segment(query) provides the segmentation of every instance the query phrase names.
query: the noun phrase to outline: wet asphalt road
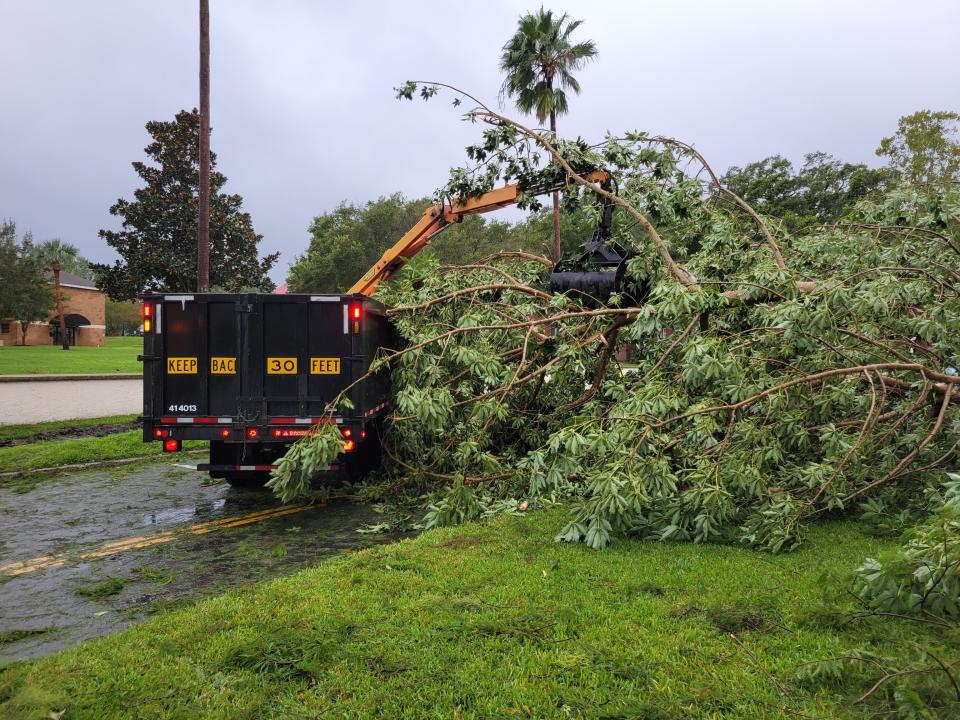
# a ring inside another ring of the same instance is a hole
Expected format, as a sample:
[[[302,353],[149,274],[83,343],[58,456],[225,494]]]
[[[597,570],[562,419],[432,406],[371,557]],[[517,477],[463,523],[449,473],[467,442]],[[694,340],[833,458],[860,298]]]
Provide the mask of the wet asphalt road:
[[[18,659],[35,658],[88,639],[112,633],[148,618],[152,613],[257,580],[295,572],[343,550],[390,540],[398,536],[360,534],[357,529],[390,519],[368,506],[341,501],[319,506],[283,505],[267,492],[234,489],[223,483],[204,485],[206,475],[165,462],[46,478],[26,491],[0,487],[0,664]],[[38,631],[9,643],[9,632]]]

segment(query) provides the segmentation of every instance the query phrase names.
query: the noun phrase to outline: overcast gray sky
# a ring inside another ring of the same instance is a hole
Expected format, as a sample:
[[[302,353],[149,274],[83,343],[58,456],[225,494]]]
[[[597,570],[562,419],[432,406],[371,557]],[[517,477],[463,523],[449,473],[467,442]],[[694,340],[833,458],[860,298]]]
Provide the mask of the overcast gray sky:
[[[522,12],[538,7],[537,1],[377,2],[211,0],[212,146],[229,181],[226,190],[241,194],[263,239],[262,250],[283,252],[273,279],[283,281],[290,262],[306,248],[311,218],[345,200],[361,202],[399,190],[412,197],[428,194],[443,183],[478,129],[460,121],[448,102],[398,103],[391,89],[406,79],[428,78],[450,82],[494,103],[501,80],[497,65],[499,52]],[[920,109],[960,110],[960,0],[657,0],[572,2],[545,2],[546,6],[585,20],[578,36],[597,42],[599,59],[580,74],[583,90],[559,125],[562,133],[597,140],[608,130],[640,129],[690,140],[718,170],[781,153],[797,162],[807,152],[822,150],[849,161],[878,164],[874,151],[881,137],[894,131],[898,117]],[[0,0],[0,218],[11,218],[38,238],[61,237],[96,261],[115,257],[96,235],[99,228],[117,226],[107,209],[119,196],[130,197],[138,181],[129,163],[143,158],[147,120],[172,118],[179,109],[197,106],[197,0]]]

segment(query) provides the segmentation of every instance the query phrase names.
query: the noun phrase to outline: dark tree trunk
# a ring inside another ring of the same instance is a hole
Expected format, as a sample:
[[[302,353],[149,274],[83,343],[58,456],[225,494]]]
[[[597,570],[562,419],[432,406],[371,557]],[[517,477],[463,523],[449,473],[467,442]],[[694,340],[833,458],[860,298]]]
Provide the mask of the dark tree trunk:
[[[61,267],[59,261],[54,261],[51,266],[54,275],[55,291],[55,304],[59,320],[59,325],[61,346],[63,350],[69,350],[69,345],[62,303],[62,295],[60,277]]]
[[[197,292],[207,292],[209,288],[209,232],[210,174],[209,63],[209,0],[200,0],[200,69],[199,73],[200,99],[199,175],[199,194],[197,288]]]
[[[561,254],[560,235],[560,223],[559,192],[555,190],[552,195],[553,213],[553,231],[554,262],[559,262]],[[556,135],[556,112],[551,110],[550,117],[550,130]]]

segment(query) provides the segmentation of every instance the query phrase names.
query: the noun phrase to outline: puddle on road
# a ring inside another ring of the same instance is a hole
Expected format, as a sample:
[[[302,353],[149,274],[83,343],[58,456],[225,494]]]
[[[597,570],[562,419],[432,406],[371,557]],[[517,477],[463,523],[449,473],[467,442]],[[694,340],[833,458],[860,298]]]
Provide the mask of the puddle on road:
[[[181,524],[190,522],[202,517],[211,519],[226,506],[226,498],[221,498],[209,504],[209,507],[187,506],[183,507],[166,509],[151,513],[144,518],[144,525],[165,525],[170,523]]]
[[[10,577],[0,574],[0,643],[23,631],[40,631],[0,645],[0,664],[19,659],[35,658],[88,639],[116,632],[145,619],[156,611],[217,594],[233,586],[290,573],[311,566],[343,550],[395,539],[403,535],[367,535],[356,532],[364,525],[390,520],[368,506],[346,502],[336,502],[253,523],[220,529],[204,534],[185,534],[174,541],[88,560],[69,560],[66,564]],[[267,492],[235,489],[225,484],[203,486],[204,474],[170,465],[161,464],[51,478],[23,494],[0,487],[0,565],[60,553],[70,553],[113,542],[279,507],[280,503]]]

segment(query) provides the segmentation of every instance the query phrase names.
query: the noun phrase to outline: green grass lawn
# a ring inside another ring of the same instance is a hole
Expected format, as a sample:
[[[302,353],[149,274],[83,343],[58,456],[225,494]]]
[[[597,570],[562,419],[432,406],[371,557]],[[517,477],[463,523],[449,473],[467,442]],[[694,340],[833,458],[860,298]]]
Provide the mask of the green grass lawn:
[[[130,431],[94,438],[43,441],[7,447],[0,447],[0,472],[28,470],[106,460],[140,457],[160,457],[162,453],[161,442],[143,443],[141,430]],[[185,450],[207,447],[205,441],[186,441],[183,445]],[[0,485],[5,481],[0,478]]]
[[[142,352],[142,337],[108,337],[103,348],[75,346],[64,352],[59,346],[46,345],[30,346],[0,346],[0,375],[23,374],[85,374],[142,373],[141,363],[135,358]]]
[[[960,646],[956,632],[894,618],[845,621],[824,611],[822,589],[824,572],[847,572],[863,558],[895,544],[866,536],[852,522],[821,522],[797,552],[775,556],[733,547],[621,540],[602,552],[552,542],[566,515],[560,509],[425,533],[416,539],[349,554],[309,570],[164,613],[136,628],[0,672],[0,718],[39,718],[65,710],[64,720],[127,718],[565,718],[647,719],[703,718],[874,717],[896,683],[887,684],[866,706],[853,704],[880,676],[876,666],[861,663],[856,671],[839,670],[822,680],[799,679],[807,661],[846,655],[863,646],[879,653],[910,654],[913,641],[948,659]],[[944,675],[941,700],[948,703],[953,694]],[[939,679],[931,673],[916,677],[932,683]]]

